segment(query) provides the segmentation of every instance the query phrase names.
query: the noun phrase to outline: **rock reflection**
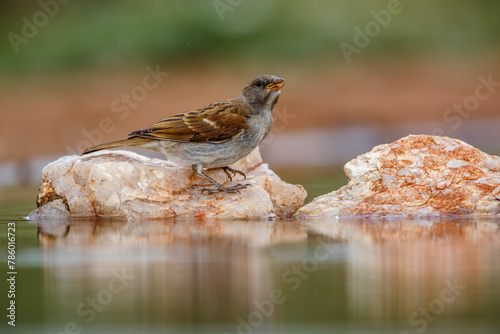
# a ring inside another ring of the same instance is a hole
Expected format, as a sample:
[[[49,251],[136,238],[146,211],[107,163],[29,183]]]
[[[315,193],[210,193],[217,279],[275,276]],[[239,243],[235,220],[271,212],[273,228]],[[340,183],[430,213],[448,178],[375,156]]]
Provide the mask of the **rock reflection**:
[[[130,222],[122,221],[105,221],[68,219],[38,223],[38,233],[40,242],[43,247],[73,247],[90,246],[98,247],[182,244],[191,244],[205,241],[216,240],[221,243],[244,246],[267,246],[278,243],[297,242],[307,242],[307,229],[304,224],[294,221],[283,222],[265,221],[242,221],[168,220],[150,220]]]
[[[352,321],[369,326],[397,319],[403,330],[414,332],[423,328],[409,321],[413,313],[413,320],[426,319],[419,313],[427,309],[433,322],[443,312],[448,319],[459,321],[464,314],[472,314],[477,309],[494,310],[498,305],[500,266],[500,220],[485,219],[439,220],[389,220],[351,219],[337,221],[237,221],[155,220],[131,222],[115,221],[64,220],[38,223],[39,242],[43,249],[47,301],[47,314],[51,314],[55,323],[61,317],[75,319],[84,326],[89,316],[82,316],[75,310],[83,302],[87,311],[87,298],[95,296],[106,287],[114,272],[124,272],[134,277],[122,293],[113,296],[113,302],[106,306],[107,321],[151,322],[156,324],[218,323],[227,325],[226,332],[236,331],[240,319],[247,319],[256,309],[256,303],[267,301],[275,290],[283,291],[285,303],[274,306],[272,314],[262,318],[263,326],[272,326],[287,319],[306,322],[310,319],[325,322]],[[318,259],[300,282],[300,290],[293,290],[285,275],[291,268],[303,266],[319,244],[331,246],[332,257]],[[451,283],[466,288],[450,303],[441,301],[443,292]],[[345,311],[336,313],[324,311],[330,308]],[[130,319],[122,320],[125,313]]]
[[[422,220],[394,220],[376,221],[364,219],[357,219],[335,223],[327,222],[316,222],[309,224],[309,230],[324,236],[343,241],[348,243],[347,273],[348,301],[351,317],[357,319],[387,320],[395,316],[401,317],[410,330],[412,324],[421,330],[443,312],[460,313],[465,312],[464,304],[470,309],[488,309],[496,303],[491,295],[500,292],[498,284],[487,283],[493,277],[500,277],[500,260],[498,256],[500,248],[500,220],[488,218],[474,218],[476,219]],[[449,303],[440,300],[449,294],[446,289],[451,285],[466,288],[462,290],[458,289],[460,297],[447,299],[454,301]]]
[[[72,319],[83,329],[96,322],[151,323],[155,326],[167,323],[181,324],[203,322],[233,323],[238,316],[250,311],[249,299],[265,297],[272,287],[272,259],[263,255],[258,250],[275,243],[304,242],[307,238],[306,226],[297,222],[247,221],[160,221],[153,220],[136,222],[116,221],[61,220],[38,223],[39,244],[43,247],[43,256],[45,277],[46,311],[55,324]],[[117,272],[132,278],[120,293],[112,294],[107,293],[108,286]],[[98,309],[109,315],[104,318]]]

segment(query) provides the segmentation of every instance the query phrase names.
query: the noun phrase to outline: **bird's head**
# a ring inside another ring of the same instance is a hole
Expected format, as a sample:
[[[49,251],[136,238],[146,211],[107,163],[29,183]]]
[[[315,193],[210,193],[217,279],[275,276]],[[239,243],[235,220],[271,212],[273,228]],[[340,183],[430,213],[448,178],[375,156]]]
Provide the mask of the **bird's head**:
[[[246,102],[259,110],[263,108],[271,110],[277,102],[281,92],[281,89],[285,83],[284,79],[271,75],[262,75],[255,78],[244,87],[238,98],[246,101]]]

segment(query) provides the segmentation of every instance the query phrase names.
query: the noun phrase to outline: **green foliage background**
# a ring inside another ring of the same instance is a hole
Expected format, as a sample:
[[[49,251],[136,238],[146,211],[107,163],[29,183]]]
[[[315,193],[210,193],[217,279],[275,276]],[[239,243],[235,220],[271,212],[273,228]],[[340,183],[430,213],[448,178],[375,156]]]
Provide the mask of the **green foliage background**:
[[[11,32],[20,35],[24,16],[32,22],[33,15],[42,9],[38,1],[3,0],[0,4],[0,71],[17,73],[73,70],[79,68],[121,66],[126,63],[177,62],[268,62],[295,63],[299,61],[315,61],[344,60],[339,46],[341,42],[353,43],[355,26],[362,28],[373,18],[370,12],[386,9],[389,1],[332,1],[322,0],[304,1],[294,0],[280,1],[258,0],[217,0],[213,1],[185,0],[164,1],[156,0],[131,1],[91,0],[73,0],[59,7],[58,13],[48,21],[28,43],[19,45],[19,52],[15,53],[7,35]],[[399,57],[403,55],[435,57],[457,57],[464,59],[487,53],[496,52],[500,49],[500,19],[500,2],[491,0],[478,2],[445,0],[437,1],[401,0],[402,12],[392,17],[390,24],[381,31],[359,57]],[[221,19],[215,5],[228,5]],[[40,0],[46,4],[57,0]]]

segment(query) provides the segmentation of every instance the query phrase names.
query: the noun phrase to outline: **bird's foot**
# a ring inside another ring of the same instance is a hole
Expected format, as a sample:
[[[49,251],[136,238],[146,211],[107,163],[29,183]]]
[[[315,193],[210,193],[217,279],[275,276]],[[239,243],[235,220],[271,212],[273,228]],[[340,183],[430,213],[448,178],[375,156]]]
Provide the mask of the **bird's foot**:
[[[232,177],[233,176],[234,176],[237,174],[238,174],[242,175],[245,180],[246,178],[246,176],[244,172],[239,170],[234,169],[228,166],[224,167],[222,167],[222,168],[226,175],[229,180],[232,181]],[[232,176],[231,177],[230,171],[233,175]]]
[[[213,194],[221,192],[232,193],[239,193],[239,190],[244,189],[252,185],[250,184],[238,184],[238,185],[231,187],[227,187],[220,185],[219,187],[218,185],[216,189],[202,189],[202,194],[212,195]]]

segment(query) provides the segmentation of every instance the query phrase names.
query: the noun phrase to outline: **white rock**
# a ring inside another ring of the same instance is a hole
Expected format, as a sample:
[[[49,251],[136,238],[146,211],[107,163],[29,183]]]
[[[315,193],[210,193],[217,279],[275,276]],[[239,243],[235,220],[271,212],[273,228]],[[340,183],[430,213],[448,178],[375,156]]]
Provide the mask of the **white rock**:
[[[203,188],[214,188],[211,184],[193,174],[191,168],[180,167],[164,160],[148,158],[129,151],[102,151],[82,156],[75,155],[63,157],[45,167],[42,172],[42,183],[38,197],[38,208],[29,215],[32,220],[42,216],[117,216],[153,218],[182,216],[195,217],[239,218],[269,216],[275,214],[290,214],[302,206],[307,193],[302,186],[285,183],[263,163],[258,148],[248,156],[232,165],[234,169],[243,170],[248,177],[244,181],[240,175],[235,176],[232,182],[225,183],[226,187],[239,183],[248,183],[252,185],[236,194],[219,193],[212,195],[200,194]],[[224,183],[227,175],[220,169],[205,171],[209,176]]]

